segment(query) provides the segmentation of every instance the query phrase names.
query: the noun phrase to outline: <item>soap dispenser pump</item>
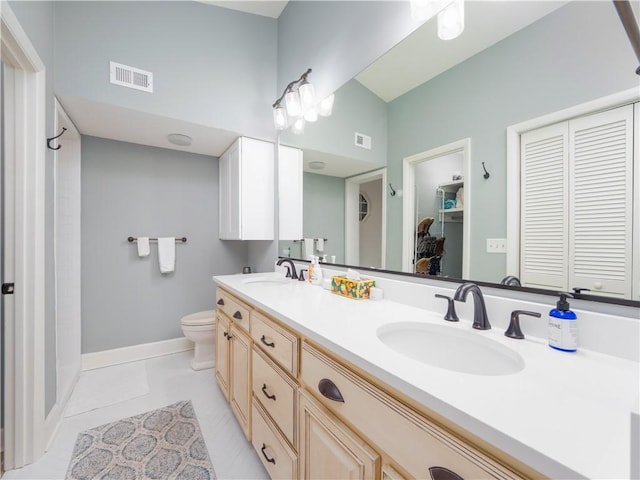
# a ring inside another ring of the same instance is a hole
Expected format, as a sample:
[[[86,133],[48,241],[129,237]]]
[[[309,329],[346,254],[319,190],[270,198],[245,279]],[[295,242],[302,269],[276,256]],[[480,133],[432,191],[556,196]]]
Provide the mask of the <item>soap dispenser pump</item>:
[[[568,352],[575,352],[577,348],[578,333],[577,318],[576,314],[570,310],[570,306],[567,297],[573,298],[573,295],[563,292],[559,292],[560,298],[555,308],[549,312],[549,346],[555,349]]]

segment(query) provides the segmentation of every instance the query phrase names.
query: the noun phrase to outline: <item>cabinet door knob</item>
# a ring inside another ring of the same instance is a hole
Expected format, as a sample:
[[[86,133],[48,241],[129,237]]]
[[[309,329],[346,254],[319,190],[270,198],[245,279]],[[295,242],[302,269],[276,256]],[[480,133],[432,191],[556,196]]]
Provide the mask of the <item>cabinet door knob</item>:
[[[262,335],[260,341],[265,345],[269,347],[275,348],[275,343],[273,342],[268,342],[265,336],[266,335]]]
[[[273,463],[275,466],[276,462],[274,458],[269,458],[266,453],[265,451],[267,447],[263,442],[261,449],[262,454],[267,461],[267,462],[272,463]]]
[[[228,332],[224,331],[223,334],[223,335],[226,339],[228,336]]]
[[[335,383],[328,379],[324,378],[319,381],[318,388],[319,392],[325,397],[333,401],[344,403],[344,399],[341,393]]]
[[[218,305],[224,306],[225,304],[224,300],[221,297],[217,302]]]
[[[261,389],[263,393],[268,399],[276,401],[276,396],[268,393],[266,384],[263,384],[263,385]]]
[[[429,468],[429,472],[432,480],[465,480],[461,476],[444,467],[435,466]]]
[[[233,315],[234,318],[238,319],[242,319],[242,315],[240,311],[236,311]]]

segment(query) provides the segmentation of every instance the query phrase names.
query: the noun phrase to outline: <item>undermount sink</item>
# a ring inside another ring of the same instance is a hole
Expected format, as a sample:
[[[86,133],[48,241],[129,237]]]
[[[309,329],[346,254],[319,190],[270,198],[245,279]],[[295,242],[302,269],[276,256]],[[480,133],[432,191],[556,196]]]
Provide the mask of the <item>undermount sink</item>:
[[[377,336],[386,346],[399,353],[419,362],[440,368],[469,374],[493,376],[514,374],[522,370],[525,364],[521,356],[513,350],[493,340],[483,337],[480,332],[463,330],[443,325],[421,323],[417,322],[399,322],[380,327],[377,331]]]
[[[254,277],[243,279],[241,283],[250,284],[255,284],[276,285],[283,285],[289,283],[291,280],[283,277],[267,276],[257,276],[259,277]]]

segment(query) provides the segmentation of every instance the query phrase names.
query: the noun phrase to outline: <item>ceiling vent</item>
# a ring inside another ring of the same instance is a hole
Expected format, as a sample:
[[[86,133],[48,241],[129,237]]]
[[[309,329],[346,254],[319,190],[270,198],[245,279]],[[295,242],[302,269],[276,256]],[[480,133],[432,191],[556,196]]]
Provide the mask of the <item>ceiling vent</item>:
[[[371,149],[371,138],[370,136],[355,132],[355,145],[369,150]]]
[[[110,61],[110,83],[130,88],[141,90],[148,92],[153,92],[153,73],[129,66]]]

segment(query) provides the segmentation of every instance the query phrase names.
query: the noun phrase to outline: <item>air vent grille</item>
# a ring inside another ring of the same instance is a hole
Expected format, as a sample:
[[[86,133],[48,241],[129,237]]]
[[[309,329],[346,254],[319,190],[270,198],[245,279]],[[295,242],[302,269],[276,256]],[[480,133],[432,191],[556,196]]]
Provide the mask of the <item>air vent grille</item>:
[[[133,67],[114,62],[110,62],[110,82],[113,84],[149,92],[153,92],[153,73]]]
[[[371,149],[371,137],[367,135],[361,133],[355,132],[355,145],[369,150]]]

